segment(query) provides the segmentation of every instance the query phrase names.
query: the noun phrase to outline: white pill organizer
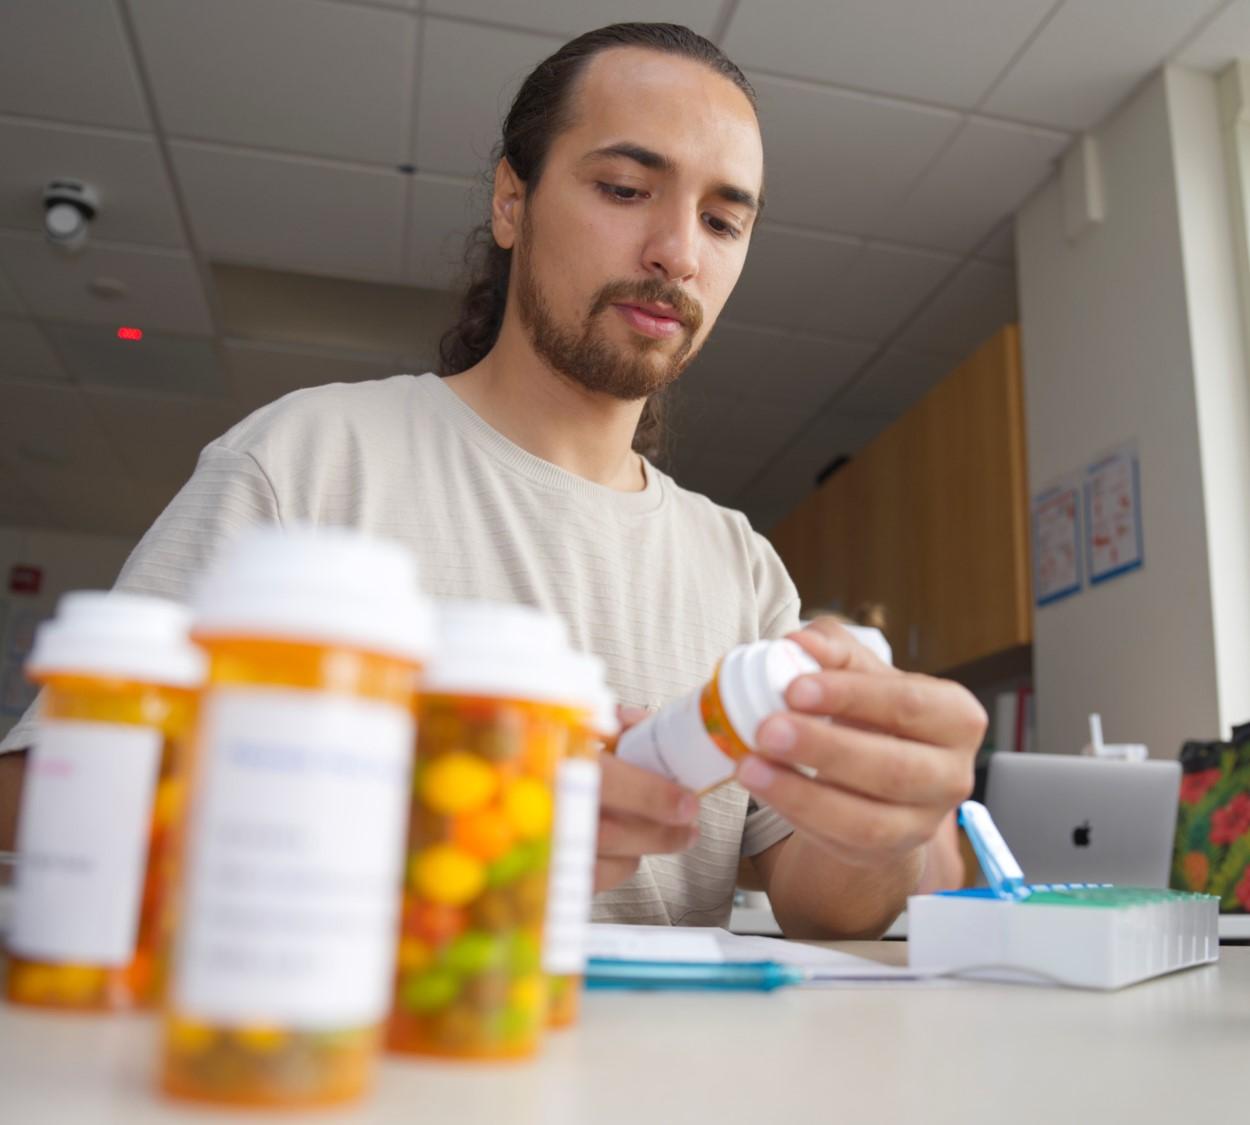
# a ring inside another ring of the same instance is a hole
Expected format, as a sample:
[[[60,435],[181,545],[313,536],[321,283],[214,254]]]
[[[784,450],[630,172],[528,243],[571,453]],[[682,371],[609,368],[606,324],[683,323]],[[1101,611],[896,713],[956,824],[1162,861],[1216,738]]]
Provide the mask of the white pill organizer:
[[[966,975],[986,979],[1032,981],[1103,990],[1116,989],[1168,973],[1219,960],[1217,897],[1158,889],[1084,884],[1029,884],[982,804],[966,801],[959,815],[986,876],[989,887],[910,897],[908,905],[909,966],[917,972]]]

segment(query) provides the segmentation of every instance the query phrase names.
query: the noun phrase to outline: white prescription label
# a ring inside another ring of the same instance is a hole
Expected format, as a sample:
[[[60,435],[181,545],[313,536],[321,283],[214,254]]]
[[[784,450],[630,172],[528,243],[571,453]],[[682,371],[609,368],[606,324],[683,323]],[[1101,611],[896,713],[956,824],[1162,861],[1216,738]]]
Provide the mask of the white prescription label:
[[[701,691],[696,690],[625,731],[618,740],[616,754],[620,759],[670,779],[696,793],[701,793],[734,777],[736,763],[723,753],[707,733],[701,711]]]
[[[19,828],[15,918],[9,946],[18,955],[37,960],[119,967],[127,965],[134,954],[147,855],[152,803],[163,737],[155,728],[107,722],[47,720],[40,723],[26,777]]]
[[[564,759],[558,767],[553,851],[544,938],[544,970],[554,974],[580,974],[585,969],[587,930],[590,919],[598,824],[600,768],[597,762],[589,759]]]
[[[367,1026],[386,1015],[391,991],[414,728],[406,709],[366,700],[296,690],[230,689],[208,695],[201,728],[198,790],[194,794],[174,992],[175,1009],[190,1017],[229,1025],[258,1022],[309,1030]]]

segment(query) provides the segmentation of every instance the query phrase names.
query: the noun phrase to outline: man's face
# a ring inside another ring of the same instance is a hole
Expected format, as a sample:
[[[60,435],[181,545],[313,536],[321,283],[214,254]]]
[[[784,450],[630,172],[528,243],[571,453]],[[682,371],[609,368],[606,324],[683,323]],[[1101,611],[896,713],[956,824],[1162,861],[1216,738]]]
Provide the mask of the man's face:
[[[524,201],[514,256],[513,294],[534,350],[556,370],[592,390],[628,401],[646,397],[671,383],[698,352],[735,285],[743,265],[762,187],[763,157],[758,123],[747,98],[732,82],[693,60],[635,48],[615,48],[593,57],[572,93],[573,122],[553,143],[538,186]]]

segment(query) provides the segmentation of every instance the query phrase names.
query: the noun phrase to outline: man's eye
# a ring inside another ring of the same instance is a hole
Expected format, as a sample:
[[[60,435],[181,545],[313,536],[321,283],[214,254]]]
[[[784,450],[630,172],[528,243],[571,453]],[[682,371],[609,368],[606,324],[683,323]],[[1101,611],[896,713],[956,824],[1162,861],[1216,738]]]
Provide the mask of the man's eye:
[[[600,191],[611,198],[623,201],[630,201],[638,198],[642,198],[644,193],[639,189],[625,186],[601,182],[596,185]]]
[[[738,238],[741,233],[737,228],[712,214],[705,214],[704,219],[708,226],[719,236],[733,238]]]

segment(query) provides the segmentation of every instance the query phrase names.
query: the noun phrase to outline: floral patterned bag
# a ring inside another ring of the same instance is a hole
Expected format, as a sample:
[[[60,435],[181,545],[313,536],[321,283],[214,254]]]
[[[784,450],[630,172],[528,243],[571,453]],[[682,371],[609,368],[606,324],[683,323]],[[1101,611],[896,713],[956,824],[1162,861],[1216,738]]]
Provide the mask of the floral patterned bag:
[[[1171,881],[1175,889],[1203,892],[1219,896],[1221,913],[1250,913],[1250,723],[1234,729],[1232,742],[1186,742],[1180,754],[1182,777]]]

